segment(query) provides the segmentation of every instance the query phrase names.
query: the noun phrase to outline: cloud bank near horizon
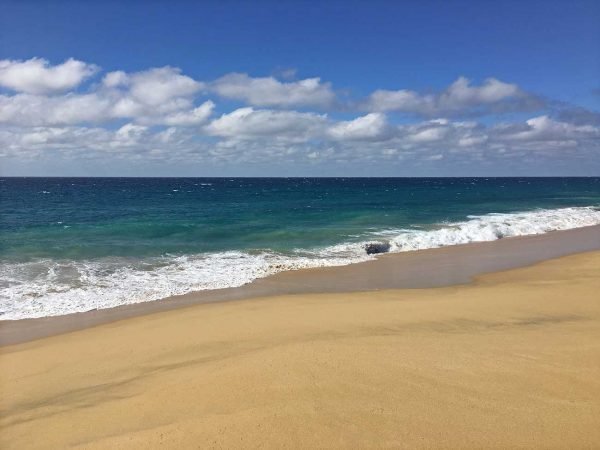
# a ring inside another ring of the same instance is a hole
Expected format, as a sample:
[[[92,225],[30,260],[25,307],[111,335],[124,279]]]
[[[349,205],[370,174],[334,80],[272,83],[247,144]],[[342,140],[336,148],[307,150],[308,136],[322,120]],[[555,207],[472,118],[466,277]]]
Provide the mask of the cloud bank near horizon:
[[[212,165],[243,164],[312,165],[322,163],[334,168],[368,164],[377,165],[494,164],[521,159],[533,161],[569,159],[573,161],[598,161],[600,146],[600,113],[571,105],[556,107],[557,103],[526,91],[517,85],[491,77],[478,85],[461,75],[441,91],[421,92],[401,87],[395,90],[376,89],[364,98],[351,98],[336,91],[332,83],[317,77],[293,80],[294,73],[282,80],[272,76],[254,77],[244,73],[230,73],[213,80],[198,80],[171,66],[151,68],[136,72],[114,71],[104,73],[97,65],[72,59],[53,65],[45,59],[35,58],[28,60],[0,60],[0,152],[4,158],[26,163],[49,155],[67,160],[131,162],[144,161],[158,164],[187,163]]]

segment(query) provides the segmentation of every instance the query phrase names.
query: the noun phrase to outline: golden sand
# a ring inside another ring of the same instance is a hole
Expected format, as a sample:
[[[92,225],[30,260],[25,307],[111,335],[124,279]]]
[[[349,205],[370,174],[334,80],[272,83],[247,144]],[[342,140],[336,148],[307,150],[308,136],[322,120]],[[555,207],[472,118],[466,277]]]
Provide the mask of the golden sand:
[[[513,447],[600,448],[600,251],[555,259],[530,267],[483,276],[471,285],[433,289],[380,291],[363,293],[284,296],[202,305],[145,316],[0,349],[0,448],[78,448],[378,448],[382,447],[433,448]]]

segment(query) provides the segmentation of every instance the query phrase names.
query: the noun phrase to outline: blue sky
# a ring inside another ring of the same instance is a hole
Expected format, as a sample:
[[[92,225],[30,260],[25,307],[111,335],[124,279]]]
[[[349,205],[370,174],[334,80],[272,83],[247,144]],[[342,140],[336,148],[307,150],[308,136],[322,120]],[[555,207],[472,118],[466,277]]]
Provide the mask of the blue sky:
[[[267,176],[312,175],[600,175],[600,3],[588,1],[493,1],[313,2],[304,1],[212,2],[3,2],[0,18],[0,150],[3,154],[2,175],[263,175]]]

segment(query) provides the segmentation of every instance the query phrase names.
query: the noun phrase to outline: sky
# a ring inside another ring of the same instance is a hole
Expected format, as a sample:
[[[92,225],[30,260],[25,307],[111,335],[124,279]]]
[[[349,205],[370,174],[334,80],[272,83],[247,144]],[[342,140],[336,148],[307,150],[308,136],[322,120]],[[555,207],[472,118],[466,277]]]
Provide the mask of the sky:
[[[0,0],[0,176],[493,176],[600,175],[600,1],[457,1],[231,1],[13,1]]]

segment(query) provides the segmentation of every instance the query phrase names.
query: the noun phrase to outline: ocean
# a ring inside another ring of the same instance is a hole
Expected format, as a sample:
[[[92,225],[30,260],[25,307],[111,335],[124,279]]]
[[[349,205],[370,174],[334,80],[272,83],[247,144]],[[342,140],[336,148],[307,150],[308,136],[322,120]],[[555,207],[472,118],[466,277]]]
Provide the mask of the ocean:
[[[394,252],[408,251],[533,234],[600,224],[600,178],[0,178],[0,321],[67,314],[159,299],[192,291],[236,287],[284,270],[352,264],[377,257],[365,249]]]

